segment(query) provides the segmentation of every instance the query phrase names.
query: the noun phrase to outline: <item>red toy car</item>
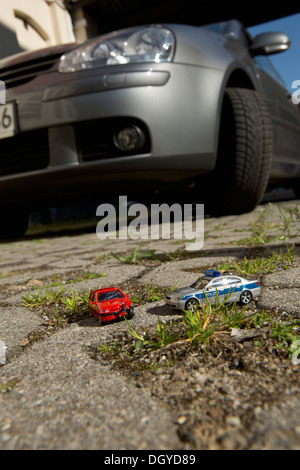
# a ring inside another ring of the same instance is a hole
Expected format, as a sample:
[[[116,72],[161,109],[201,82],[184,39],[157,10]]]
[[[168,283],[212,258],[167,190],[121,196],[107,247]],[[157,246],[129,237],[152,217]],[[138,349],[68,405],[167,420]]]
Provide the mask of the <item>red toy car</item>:
[[[92,290],[89,296],[88,307],[90,311],[97,319],[103,323],[120,318],[124,316],[128,319],[131,319],[134,315],[134,308],[131,304],[131,302],[128,295],[126,295],[119,289],[115,287]]]

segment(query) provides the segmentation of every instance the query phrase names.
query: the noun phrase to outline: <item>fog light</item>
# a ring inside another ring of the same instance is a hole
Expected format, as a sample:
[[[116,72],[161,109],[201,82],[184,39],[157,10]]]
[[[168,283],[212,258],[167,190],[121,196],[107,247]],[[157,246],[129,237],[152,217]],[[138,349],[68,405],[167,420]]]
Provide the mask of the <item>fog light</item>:
[[[114,143],[120,150],[125,151],[129,151],[136,150],[144,146],[145,141],[145,137],[143,131],[139,127],[135,126],[131,126],[123,129],[117,133],[114,137]]]

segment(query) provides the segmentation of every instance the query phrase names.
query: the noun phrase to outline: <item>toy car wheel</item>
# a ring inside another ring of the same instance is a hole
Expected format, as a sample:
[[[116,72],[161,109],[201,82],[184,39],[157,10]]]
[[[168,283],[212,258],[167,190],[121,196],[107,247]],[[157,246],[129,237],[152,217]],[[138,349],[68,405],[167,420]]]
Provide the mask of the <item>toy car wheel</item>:
[[[100,314],[98,318],[98,319],[101,325],[105,325],[109,323],[108,321],[102,321]]]
[[[207,207],[212,215],[220,215],[249,212],[254,209],[263,197],[269,177],[273,152],[273,132],[272,123],[266,103],[259,93],[254,90],[239,88],[227,88],[225,94],[222,107],[219,140],[217,163],[215,169],[204,181],[204,188],[206,192],[212,187],[217,187],[218,200],[213,197],[207,201]]]
[[[127,319],[129,320],[133,318],[135,313],[134,311],[134,307],[132,306],[130,306],[129,311],[126,316],[126,320]]]
[[[199,307],[199,302],[194,298],[190,298],[192,299],[188,299],[185,305],[185,310],[190,310],[191,312],[195,312]]]
[[[246,290],[242,292],[240,298],[240,302],[244,305],[246,305],[250,303],[252,299],[252,293],[248,290]]]

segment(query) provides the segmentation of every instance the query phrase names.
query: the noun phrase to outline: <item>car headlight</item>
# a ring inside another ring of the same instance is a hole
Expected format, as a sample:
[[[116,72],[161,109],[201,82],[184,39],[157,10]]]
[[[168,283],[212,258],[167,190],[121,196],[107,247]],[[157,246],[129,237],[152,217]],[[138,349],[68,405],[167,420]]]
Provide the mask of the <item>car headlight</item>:
[[[148,62],[169,62],[173,59],[175,47],[175,38],[173,33],[167,28],[156,26],[128,30],[107,35],[89,41],[67,53],[61,57],[58,70],[63,73],[68,73],[108,65]]]

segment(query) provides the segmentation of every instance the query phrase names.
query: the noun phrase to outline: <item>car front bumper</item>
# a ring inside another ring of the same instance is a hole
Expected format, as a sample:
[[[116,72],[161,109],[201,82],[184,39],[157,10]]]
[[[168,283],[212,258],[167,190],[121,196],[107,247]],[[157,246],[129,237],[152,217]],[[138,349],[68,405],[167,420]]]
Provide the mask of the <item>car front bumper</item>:
[[[101,322],[107,322],[115,320],[115,319],[123,317],[123,316],[127,314],[124,312],[120,312],[122,313],[108,314],[100,314],[100,318]]]
[[[185,305],[186,301],[171,299],[170,300],[166,299],[166,305],[167,305],[174,309],[184,310],[185,309]]]
[[[8,91],[8,101],[14,101],[17,105],[18,132],[14,137],[0,140],[0,152],[8,161],[15,152],[19,153],[13,171],[5,171],[0,167],[0,192],[1,200],[8,197],[12,203],[20,201],[51,200],[73,194],[105,191],[114,189],[119,194],[122,187],[127,188],[131,183],[139,187],[152,187],[187,180],[197,175],[211,171],[215,166],[217,147],[220,103],[218,90],[221,86],[223,75],[222,70],[178,64],[157,64],[150,68],[140,65],[126,71],[118,66],[111,74],[96,70],[71,74],[51,73],[48,79],[32,88],[26,85]],[[115,130],[132,122],[141,126],[146,135],[146,147],[132,153],[114,151],[111,141]],[[51,79],[51,85],[44,84]]]

